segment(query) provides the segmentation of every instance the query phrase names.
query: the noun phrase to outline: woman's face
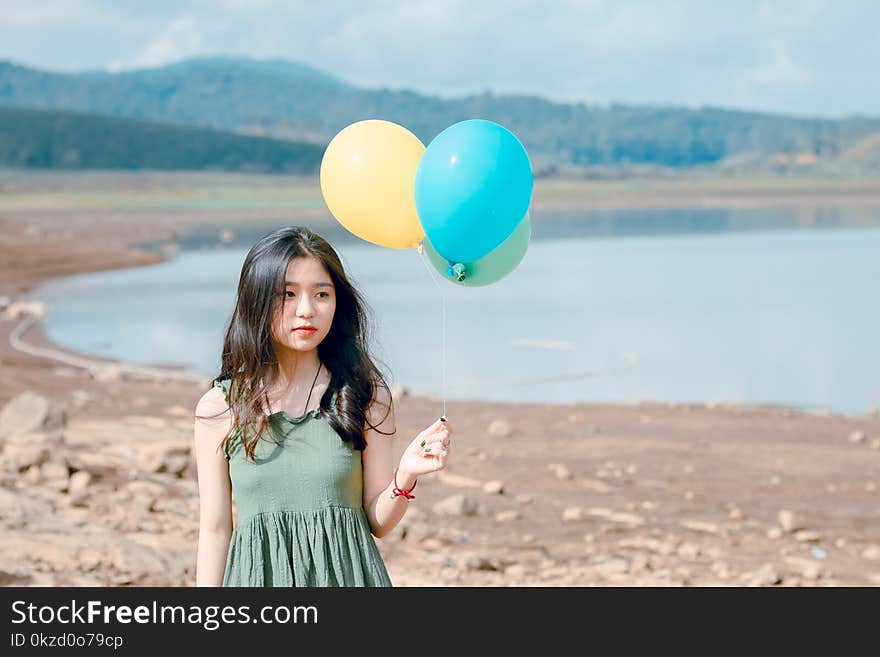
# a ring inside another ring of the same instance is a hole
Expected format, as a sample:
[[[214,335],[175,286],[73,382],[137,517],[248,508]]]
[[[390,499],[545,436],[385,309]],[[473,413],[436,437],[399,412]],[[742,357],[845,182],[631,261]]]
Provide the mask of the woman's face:
[[[330,275],[319,260],[310,256],[294,257],[287,266],[285,280],[285,290],[277,305],[272,329],[274,341],[282,346],[299,351],[308,351],[317,347],[328,334],[332,324],[336,306],[335,289]],[[314,327],[315,330],[299,330],[303,326]]]

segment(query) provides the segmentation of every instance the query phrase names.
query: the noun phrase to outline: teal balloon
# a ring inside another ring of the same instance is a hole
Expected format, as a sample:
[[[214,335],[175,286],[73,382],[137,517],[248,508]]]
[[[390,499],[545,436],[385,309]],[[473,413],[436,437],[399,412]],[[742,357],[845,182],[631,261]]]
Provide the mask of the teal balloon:
[[[524,147],[511,132],[499,124],[485,120],[466,120],[446,128],[431,141],[422,155],[416,174],[414,188],[415,202],[419,220],[431,245],[445,258],[464,263],[475,262],[502,244],[516,229],[530,205],[534,184],[532,168]]]
[[[531,236],[531,227],[530,216],[526,212],[519,225],[509,237],[499,246],[487,255],[471,263],[452,262],[441,255],[426,237],[422,243],[432,265],[445,279],[461,286],[475,287],[493,284],[513,272],[525,256]]]

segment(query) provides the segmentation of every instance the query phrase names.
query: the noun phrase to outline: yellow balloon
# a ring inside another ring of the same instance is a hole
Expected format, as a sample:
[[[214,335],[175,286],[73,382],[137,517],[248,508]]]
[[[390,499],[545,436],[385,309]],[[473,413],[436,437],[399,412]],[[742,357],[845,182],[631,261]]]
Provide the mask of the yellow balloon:
[[[399,249],[416,248],[425,236],[415,205],[414,187],[416,172],[425,147],[417,137],[402,126],[384,120],[366,120],[351,124],[339,132],[330,142],[323,156],[320,171],[320,185],[325,202],[333,215],[346,229],[361,238],[381,246]]]

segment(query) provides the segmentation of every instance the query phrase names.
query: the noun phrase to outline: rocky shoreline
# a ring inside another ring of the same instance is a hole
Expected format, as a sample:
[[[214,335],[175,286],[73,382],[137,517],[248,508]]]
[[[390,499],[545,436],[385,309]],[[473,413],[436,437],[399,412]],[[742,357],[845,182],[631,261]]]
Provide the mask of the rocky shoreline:
[[[782,408],[729,405],[603,404],[552,405],[448,402],[458,432],[447,471],[423,479],[404,519],[389,536],[377,541],[395,586],[742,586],[880,586],[880,413],[847,416]],[[43,586],[192,586],[198,526],[198,494],[191,454],[193,408],[209,382],[179,377],[180,373],[84,358],[49,342],[34,319],[40,308],[16,305],[17,297],[47,278],[106,268],[141,265],[159,260],[162,253],[134,249],[135,242],[171,240],[190,225],[268,217],[274,210],[185,211],[54,208],[35,209],[0,203],[0,326],[0,444],[3,458],[0,473],[0,584]],[[438,399],[409,396],[401,387],[395,391],[399,447],[437,415]],[[47,351],[64,353],[73,360],[57,361]]]

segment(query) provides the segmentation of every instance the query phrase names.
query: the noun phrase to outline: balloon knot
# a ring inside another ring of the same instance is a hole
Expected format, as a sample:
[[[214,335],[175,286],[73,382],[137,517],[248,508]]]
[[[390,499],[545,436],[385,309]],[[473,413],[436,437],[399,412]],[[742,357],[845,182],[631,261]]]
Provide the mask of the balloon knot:
[[[449,265],[446,273],[448,277],[455,278],[458,282],[464,281],[467,276],[467,272],[466,265],[449,261]]]

